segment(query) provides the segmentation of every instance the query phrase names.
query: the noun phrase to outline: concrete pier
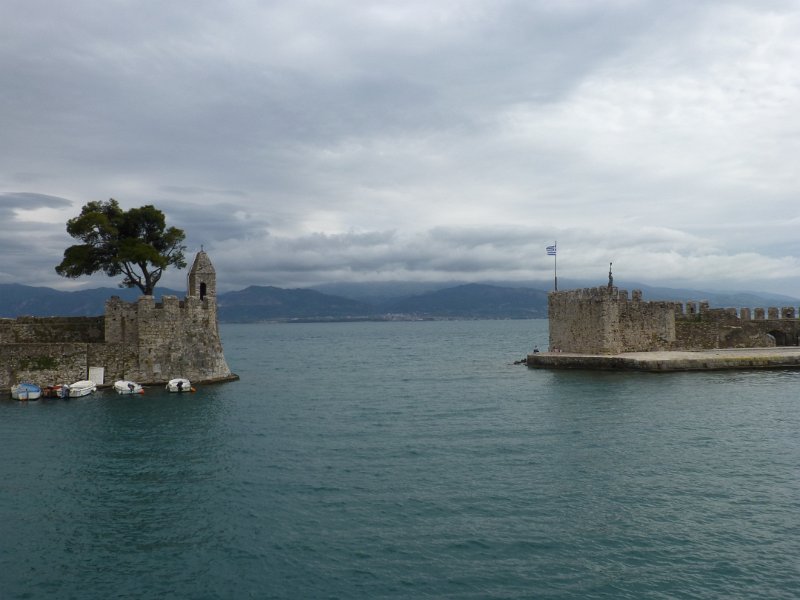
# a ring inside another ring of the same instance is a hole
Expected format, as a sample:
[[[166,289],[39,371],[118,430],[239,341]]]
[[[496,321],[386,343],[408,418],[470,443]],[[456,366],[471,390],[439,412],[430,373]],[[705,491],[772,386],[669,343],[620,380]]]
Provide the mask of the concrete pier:
[[[627,352],[616,354],[588,354],[557,352],[543,352],[535,353],[527,355],[527,366],[533,368],[605,370],[625,370],[659,372],[709,370],[781,368],[800,368],[800,347],[774,347],[772,348],[751,348],[721,349],[694,351],[665,351]]]

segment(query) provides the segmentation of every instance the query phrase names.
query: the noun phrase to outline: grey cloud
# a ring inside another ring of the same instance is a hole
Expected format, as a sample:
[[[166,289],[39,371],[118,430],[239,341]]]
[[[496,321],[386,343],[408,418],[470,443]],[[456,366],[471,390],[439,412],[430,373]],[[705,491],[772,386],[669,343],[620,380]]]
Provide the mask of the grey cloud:
[[[206,196],[210,195],[219,196],[224,196],[243,197],[247,195],[246,192],[239,190],[219,190],[196,187],[184,186],[168,186],[160,186],[160,191],[172,194],[191,196]]]
[[[47,26],[48,43],[31,43],[33,31],[9,14],[7,44],[18,49],[19,60],[3,62],[2,77],[17,81],[17,97],[27,104],[38,125],[23,119],[13,130],[17,136],[45,133],[59,146],[81,138],[84,152],[102,164],[122,159],[152,167],[164,160],[179,164],[199,156],[191,147],[206,149],[200,161],[219,160],[236,170],[236,156],[225,152],[231,144],[258,153],[261,140],[270,138],[296,145],[372,135],[406,135],[417,130],[480,127],[486,106],[560,96],[618,45],[621,10],[553,14],[545,4],[509,3],[478,9],[474,17],[424,25],[421,32],[368,18],[369,14],[316,3],[250,6],[254,25],[248,26],[235,14],[226,18],[208,5],[192,12],[160,5],[155,19],[134,4],[115,5],[118,12],[94,15],[90,3],[80,3],[76,10],[53,14],[51,10],[29,17],[32,23]],[[333,51],[338,72],[326,72],[326,58],[320,54],[304,64],[304,52],[273,47],[266,36],[259,36],[259,27],[276,35],[276,43],[293,47],[298,33]],[[278,31],[274,21],[286,15],[301,31]],[[475,80],[475,73],[492,73],[491,83]],[[242,40],[232,37],[229,26],[242,27]],[[273,59],[274,48],[286,54],[284,63]],[[114,28],[107,27],[102,17],[116,17]],[[565,33],[581,43],[564,43]],[[59,94],[40,93],[45,85]],[[53,138],[60,131],[68,137]]]
[[[28,282],[40,284],[57,280],[53,269],[60,261],[69,238],[63,225],[56,228],[49,224],[20,219],[18,211],[26,211],[46,208],[53,209],[69,208],[72,204],[68,199],[44,194],[24,192],[0,192],[0,220],[3,224],[3,230],[0,236],[0,283],[13,283]]]
[[[227,240],[235,240],[242,244],[249,240],[258,239],[265,235],[270,223],[258,213],[254,213],[246,203],[217,202],[209,205],[180,201],[163,200],[154,204],[166,214],[167,224],[185,230],[187,247],[198,247],[202,244],[209,246]]]
[[[544,254],[544,242],[535,232],[512,229],[508,231],[496,230],[493,237],[480,236],[471,243],[468,231],[449,230],[443,235],[441,230],[431,231],[415,236],[403,237],[394,232],[376,232],[354,233],[334,236],[316,235],[289,239],[274,237],[262,239],[261,252],[256,255],[244,255],[237,243],[211,248],[219,272],[227,272],[229,280],[236,280],[236,285],[261,284],[296,284],[298,278],[308,283],[320,283],[329,279],[332,273],[345,278],[392,273],[408,278],[423,276],[429,278],[434,272],[445,278],[458,277],[479,280],[491,279],[499,273],[514,278],[531,278],[539,265],[543,271],[551,267]],[[514,237],[519,243],[508,243]]]
[[[187,3],[11,0],[0,5],[0,86],[8,92],[0,95],[0,189],[23,189],[0,195],[0,216],[13,218],[12,206],[79,210],[83,199],[115,197],[126,206],[153,203],[187,233],[187,246],[212,250],[226,284],[316,282],[338,278],[437,277],[490,278],[500,273],[517,278],[544,276],[551,266],[542,247],[559,239],[559,264],[577,275],[596,272],[613,256],[627,272],[645,276],[686,272],[752,281],[759,265],[771,277],[796,269],[793,225],[798,133],[793,117],[800,102],[798,16],[791,1],[533,1],[283,2]],[[10,231],[0,236],[0,251],[25,250],[0,270],[22,280],[42,282],[66,242],[61,224],[38,246]],[[19,223],[19,232],[44,227],[35,223]]]
[[[357,251],[364,248],[383,248],[392,243],[396,238],[396,233],[392,231],[384,232],[353,232],[341,234],[333,234],[317,233],[283,241],[288,250],[295,252],[319,252],[325,254],[334,249],[340,250]]]
[[[553,232],[552,228],[513,226],[504,226],[491,225],[481,228],[474,227],[469,228],[435,227],[428,233],[432,241],[445,243],[455,247],[474,248],[480,246],[489,246],[504,250],[524,247],[535,242],[544,243]]]
[[[0,210],[12,211],[16,209],[60,208],[66,208],[72,205],[71,201],[60,197],[43,194],[27,192],[2,192],[0,195]]]

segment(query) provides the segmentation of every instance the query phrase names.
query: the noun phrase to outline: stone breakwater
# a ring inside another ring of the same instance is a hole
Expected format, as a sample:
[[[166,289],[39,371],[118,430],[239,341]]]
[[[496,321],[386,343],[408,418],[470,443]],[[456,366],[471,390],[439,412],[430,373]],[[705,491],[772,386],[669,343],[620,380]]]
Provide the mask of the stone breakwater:
[[[588,354],[557,352],[543,352],[535,353],[527,355],[527,365],[531,368],[603,370],[662,372],[679,371],[744,369],[779,369],[800,368],[800,347],[783,347],[781,348],[760,348],[720,349],[697,351],[668,351],[626,352],[615,354]]]

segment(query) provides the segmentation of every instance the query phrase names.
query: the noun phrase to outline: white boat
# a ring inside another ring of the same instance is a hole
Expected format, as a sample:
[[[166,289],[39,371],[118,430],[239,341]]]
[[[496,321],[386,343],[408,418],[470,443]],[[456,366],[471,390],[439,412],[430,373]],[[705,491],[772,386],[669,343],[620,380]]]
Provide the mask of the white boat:
[[[28,382],[21,382],[11,387],[11,398],[19,400],[35,400],[40,398],[42,390],[38,385]]]
[[[141,385],[135,382],[127,380],[117,380],[113,385],[115,391],[119,394],[144,394],[144,391]]]
[[[80,397],[85,396],[96,391],[97,387],[94,381],[88,380],[81,380],[69,385],[69,397]]]
[[[174,378],[169,381],[166,385],[166,390],[170,392],[191,392],[196,391],[191,386],[191,384],[189,380],[185,378]]]

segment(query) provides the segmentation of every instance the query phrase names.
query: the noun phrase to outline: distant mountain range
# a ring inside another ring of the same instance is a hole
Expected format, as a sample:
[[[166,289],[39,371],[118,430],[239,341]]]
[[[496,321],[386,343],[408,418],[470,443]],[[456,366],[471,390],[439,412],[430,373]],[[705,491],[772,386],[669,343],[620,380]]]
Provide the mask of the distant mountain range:
[[[629,293],[636,288],[642,290],[644,300],[663,300],[684,302],[691,301],[707,301],[714,307],[745,307],[792,306],[800,303],[800,299],[786,295],[763,292],[741,291],[728,292],[652,286],[635,282],[627,282],[615,278],[615,285],[620,289],[626,289]],[[388,282],[332,283],[313,286],[312,289],[323,292],[365,302],[379,304],[447,288],[462,286],[469,283],[464,281],[444,282]],[[534,280],[527,282],[491,281],[483,282],[494,287],[532,289],[549,291],[553,289],[553,280]],[[563,290],[591,287],[604,286],[604,281],[559,278],[559,288]]]
[[[364,319],[376,317],[379,313],[369,304],[343,297],[331,295],[308,289],[286,289],[269,286],[251,286],[242,290],[218,295],[218,317],[221,322],[252,322],[278,320],[322,320]]]
[[[547,318],[547,282],[535,282],[527,286],[506,282],[487,284],[453,282],[439,283],[388,282],[384,283],[328,284],[312,289],[286,289],[269,286],[251,286],[242,290],[223,293],[218,295],[219,319],[223,322],[385,320],[418,319],[472,319]],[[14,284],[0,284],[0,317],[33,316],[79,316],[103,314],[105,300],[114,294],[132,302],[140,295],[138,290],[114,288],[99,288],[71,292]],[[705,292],[694,290],[650,287],[638,284],[618,286],[629,290],[642,289],[646,300],[709,301],[712,306],[737,307],[798,306],[800,300],[788,296],[750,292]],[[163,295],[185,296],[185,292],[158,287],[156,294],[159,299]],[[560,288],[588,287],[585,282],[560,281]]]
[[[104,304],[107,299],[116,295],[127,301],[133,301],[141,295],[138,289],[98,288],[69,292],[43,287],[35,287],[16,284],[0,284],[0,317],[14,317],[22,315],[39,316],[86,316],[99,315],[104,312]],[[158,288],[158,295],[174,295],[183,296],[186,292],[177,292],[173,290]]]

